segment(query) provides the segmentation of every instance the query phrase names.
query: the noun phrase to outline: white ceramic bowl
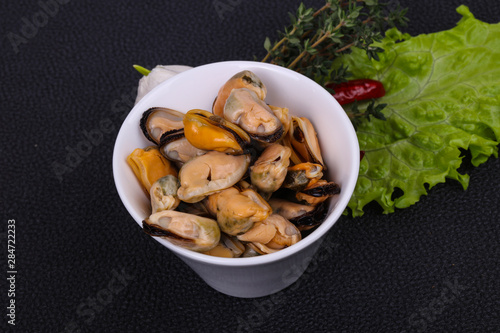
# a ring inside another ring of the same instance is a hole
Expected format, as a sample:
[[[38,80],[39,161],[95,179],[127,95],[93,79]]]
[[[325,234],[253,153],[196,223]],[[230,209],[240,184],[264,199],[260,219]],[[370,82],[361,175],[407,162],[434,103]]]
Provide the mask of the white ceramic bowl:
[[[269,295],[281,290],[296,281],[306,268],[325,235],[343,212],[353,192],[358,175],[360,155],[356,134],[346,114],[338,103],[326,90],[309,78],[290,70],[272,64],[244,61],[228,61],[199,66],[179,74],[162,83],[145,96],[132,110],[122,125],[115,143],[113,159],[113,170],[116,187],[123,204],[136,222],[142,227],[142,222],[150,213],[150,204],[125,159],[136,148],[142,148],[152,144],[143,135],[139,127],[139,122],[143,112],[151,107],[168,107],[184,112],[194,109],[210,110],[214,99],[220,87],[234,74],[243,70],[253,71],[266,85],[268,92],[266,103],[289,108],[291,115],[304,116],[311,120],[317,131],[324,160],[328,168],[326,172],[328,179],[333,180],[341,186],[341,193],[330,201],[327,218],[316,230],[295,245],[272,254],[248,258],[222,258],[205,255],[178,247],[163,239],[152,237],[172,251],[189,266],[209,285],[220,292],[237,297],[257,297]],[[294,275],[289,274],[293,266]]]

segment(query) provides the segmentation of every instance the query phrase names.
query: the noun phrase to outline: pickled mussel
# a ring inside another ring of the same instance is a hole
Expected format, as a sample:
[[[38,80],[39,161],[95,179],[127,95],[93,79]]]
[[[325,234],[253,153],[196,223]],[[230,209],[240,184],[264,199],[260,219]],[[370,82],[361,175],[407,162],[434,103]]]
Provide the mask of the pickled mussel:
[[[297,243],[324,220],[328,209],[327,199],[341,192],[338,184],[323,178],[324,164],[316,132],[311,122],[305,117],[291,116],[287,107],[269,105],[264,101],[268,90],[258,77],[250,71],[243,71],[236,74],[221,87],[212,107],[213,112],[197,109],[190,110],[185,114],[171,109],[160,107],[151,108],[144,112],[140,122],[140,126],[146,138],[157,145],[133,151],[126,160],[150,198],[152,214],[142,222],[144,231],[152,236],[164,238],[179,246],[209,255],[229,258],[248,257],[272,253]]]
[[[215,151],[211,151],[201,156],[195,157],[182,166],[179,172],[179,178],[181,186],[178,190],[178,195],[181,200],[190,203],[200,201],[207,196],[214,193],[230,187],[237,183],[244,175],[249,165],[250,159],[248,155],[242,155],[234,156]]]
[[[250,146],[251,140],[248,134],[240,128],[222,118],[204,110],[195,109],[187,112],[184,121],[184,134],[187,140],[194,146],[203,150],[211,150],[233,154],[237,155],[247,153]]]
[[[262,254],[271,253],[292,245],[301,240],[301,233],[297,227],[285,218],[278,214],[273,213],[266,219],[260,222],[254,224],[254,226],[244,234],[238,236],[238,239],[244,241],[249,242],[252,247],[259,253]]]
[[[242,256],[246,249],[245,245],[241,242],[234,236],[228,236],[222,233],[219,242],[215,247],[208,251],[204,252],[204,254],[220,257],[235,258]]]
[[[239,126],[244,130],[255,140],[266,143],[270,143],[278,141],[283,136],[283,126],[280,120],[274,114],[267,104],[263,101],[252,91],[246,88],[234,89],[229,96],[224,107],[224,118],[230,122]]]
[[[241,256],[242,257],[255,257],[261,255],[261,254],[254,249],[254,248],[249,245],[251,243],[245,243],[245,250]]]
[[[127,162],[144,189],[148,194],[153,183],[163,176],[170,175],[177,176],[177,171],[170,163],[160,152],[156,146],[150,146],[143,149],[139,148],[135,149],[127,158]]]
[[[164,238],[171,242],[184,248],[199,252],[203,252],[208,251],[216,246],[220,239],[220,230],[215,220],[190,214],[169,210],[165,210],[157,213],[154,213],[148,218],[143,221],[143,230],[147,233],[152,236]]]
[[[265,246],[275,249],[280,249],[291,246],[301,240],[301,234],[297,227],[285,218],[278,214],[272,214],[268,219],[263,222],[273,225],[276,229],[276,233],[274,237]]]
[[[150,196],[152,208],[152,213],[154,213],[165,210],[171,210],[176,209],[180,202],[180,200],[177,195],[177,191],[180,185],[178,180],[175,176],[171,175],[167,175],[157,180],[151,187],[150,192]]]
[[[286,188],[297,191],[299,191],[307,187],[312,179],[319,179],[323,176],[322,169],[322,165],[306,162],[289,167],[287,172],[286,177],[283,183],[283,187]]]
[[[185,138],[183,130],[181,135],[178,136],[174,135],[163,135],[161,141],[160,146],[160,150],[163,155],[168,159],[179,164],[183,164],[196,156],[200,156],[208,152],[207,150],[203,150],[195,147]]]
[[[329,198],[335,195],[340,193],[340,187],[334,182],[329,182],[323,179],[318,180],[314,179],[302,190],[296,193],[296,197],[299,202],[304,201],[310,205],[315,206],[323,202]]]
[[[252,227],[254,223],[266,219],[271,213],[271,207],[258,193],[251,189],[246,189],[240,190],[234,186],[218,193],[213,194],[208,197],[207,205],[210,211],[216,213],[218,223],[222,231],[230,235],[237,235],[245,232]]]
[[[301,236],[299,230],[287,220],[279,214],[273,213],[266,219],[253,225],[252,229],[243,234],[236,237],[241,240],[249,242],[256,242],[264,244],[274,249],[278,249],[293,245],[301,239]]]
[[[140,126],[145,137],[152,142],[159,144],[163,134],[172,131],[178,130],[183,128],[183,123],[184,113],[172,109],[160,107],[153,107],[144,112],[140,121]]]
[[[283,136],[286,136],[290,128],[291,122],[291,116],[289,113],[289,109],[285,107],[281,107],[272,105],[268,105],[268,106],[276,117],[279,119],[283,126]]]
[[[213,114],[218,116],[223,117],[224,109],[225,104],[228,97],[233,89],[246,88],[252,91],[257,95],[259,99],[264,100],[267,94],[267,90],[265,86],[262,82],[252,71],[245,70],[236,74],[232,77],[221,87],[215,100],[213,106]]]
[[[307,118],[292,116],[291,125],[288,134],[288,141],[299,159],[299,161],[291,160],[296,164],[306,162],[319,163],[326,171],[326,167],[323,160],[316,132],[311,122]]]
[[[270,198],[269,203],[273,210],[273,212],[282,216],[294,224],[301,231],[310,229],[322,223],[327,213],[326,205],[324,203],[314,206],[306,205],[278,198]]]
[[[269,195],[280,188],[287,174],[287,168],[290,162],[290,156],[291,152],[290,148],[277,144],[272,144],[267,147],[256,161],[253,166],[250,167],[250,175],[251,183],[261,192]]]

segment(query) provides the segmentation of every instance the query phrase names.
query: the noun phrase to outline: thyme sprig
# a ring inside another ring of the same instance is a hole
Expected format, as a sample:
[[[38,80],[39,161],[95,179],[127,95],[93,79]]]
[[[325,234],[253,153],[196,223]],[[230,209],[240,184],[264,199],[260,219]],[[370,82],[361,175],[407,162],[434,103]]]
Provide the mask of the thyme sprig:
[[[307,7],[302,2],[295,15],[289,12],[291,24],[279,33],[281,38],[273,44],[269,38],[265,39],[264,48],[268,51],[262,62],[268,62],[292,69],[309,77],[324,86],[328,83],[339,83],[347,81],[350,75],[348,68],[342,64],[335,65],[334,60],[343,54],[351,52],[351,48],[355,47],[365,50],[369,59],[379,60],[379,53],[384,52],[382,48],[373,45],[374,42],[381,41],[385,30],[396,25],[405,26],[407,21],[406,15],[407,9],[401,9],[399,5],[379,2],[378,0],[326,0],[324,6],[317,10]],[[355,128],[359,125],[362,119],[370,120],[370,116],[383,120],[385,119],[382,110],[387,105],[383,104],[376,105],[374,100],[368,104],[364,103],[365,109],[360,111],[356,102],[347,112]],[[326,88],[332,93],[332,89]]]
[[[378,54],[384,50],[372,45],[375,41],[381,41],[383,32],[388,28],[397,25],[406,25],[406,9],[401,9],[398,4],[395,9],[387,3],[383,3],[376,0],[326,0],[325,5],[319,9],[308,8],[302,3],[297,10],[296,14],[289,13],[291,24],[279,33],[281,38],[273,44],[268,37],[263,44],[268,53],[261,62],[268,62],[295,70],[315,80],[322,85],[328,82],[340,83],[347,80],[349,73],[346,68],[332,68],[333,60],[344,53],[348,53],[352,47],[357,47],[366,51],[368,57],[379,60]]]

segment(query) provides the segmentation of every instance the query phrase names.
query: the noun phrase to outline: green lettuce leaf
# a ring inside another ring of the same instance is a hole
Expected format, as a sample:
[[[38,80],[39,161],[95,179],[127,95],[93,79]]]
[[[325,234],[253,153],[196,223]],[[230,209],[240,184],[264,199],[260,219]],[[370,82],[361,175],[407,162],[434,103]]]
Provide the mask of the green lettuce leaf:
[[[456,179],[466,190],[470,176],[457,172],[462,160],[460,148],[470,150],[474,167],[481,164],[493,155],[497,158],[500,133],[500,24],[488,24],[475,19],[466,6],[460,6],[457,10],[463,17],[453,29],[436,33],[411,37],[395,29],[388,30],[383,41],[375,45],[386,50],[380,56],[380,61],[369,60],[363,50],[354,49],[352,53],[339,59],[341,63],[348,65],[355,78],[372,78],[382,81],[386,89],[386,95],[377,102],[388,104],[383,112],[388,120],[371,119],[362,123],[356,128],[361,150],[365,151],[356,188],[348,206],[352,211],[353,216],[363,216],[363,207],[374,200],[383,207],[384,213],[394,212],[395,208],[405,208],[417,202],[421,196],[427,194],[426,183],[429,188],[448,179]],[[402,195],[396,198],[392,197],[396,188],[402,190]]]

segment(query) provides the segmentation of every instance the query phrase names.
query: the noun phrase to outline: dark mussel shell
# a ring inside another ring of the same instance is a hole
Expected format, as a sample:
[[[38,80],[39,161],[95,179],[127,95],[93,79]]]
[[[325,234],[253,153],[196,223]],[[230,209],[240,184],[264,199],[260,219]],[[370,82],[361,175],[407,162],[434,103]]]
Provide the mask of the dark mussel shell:
[[[328,211],[327,204],[324,202],[317,206],[314,210],[310,212],[289,220],[291,222],[295,225],[302,231],[304,230],[308,230],[317,226],[321,224],[325,219]]]
[[[319,197],[332,196],[340,193],[341,189],[340,189],[339,185],[333,182],[330,182],[323,185],[318,186],[309,188],[306,188],[300,191],[301,192],[307,195],[309,195],[315,197]]]

